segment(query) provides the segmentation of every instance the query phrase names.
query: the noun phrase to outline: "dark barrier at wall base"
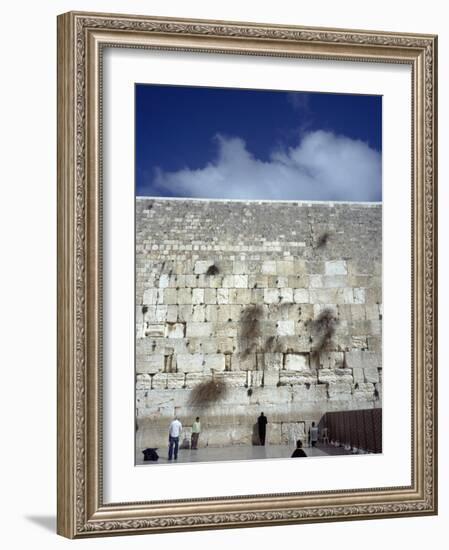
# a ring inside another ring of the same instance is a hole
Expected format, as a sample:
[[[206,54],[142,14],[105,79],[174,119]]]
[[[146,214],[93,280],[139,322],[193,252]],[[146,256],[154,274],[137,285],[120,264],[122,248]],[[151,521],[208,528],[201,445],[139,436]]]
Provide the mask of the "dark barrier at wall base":
[[[378,453],[382,452],[382,408],[370,409],[349,411],[331,412],[325,414],[322,418],[319,424],[320,433],[323,433],[323,429],[327,428],[328,437],[330,442],[365,451],[372,453]]]

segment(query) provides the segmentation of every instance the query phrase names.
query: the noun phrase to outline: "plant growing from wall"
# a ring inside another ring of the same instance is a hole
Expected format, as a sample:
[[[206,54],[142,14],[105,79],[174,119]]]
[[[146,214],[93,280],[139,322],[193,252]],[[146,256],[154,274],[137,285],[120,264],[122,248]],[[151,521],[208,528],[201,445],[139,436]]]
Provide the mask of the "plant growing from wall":
[[[247,357],[249,354],[258,352],[257,351],[259,340],[262,335],[262,322],[264,314],[264,311],[261,305],[252,304],[243,309],[240,316],[240,348],[242,351],[242,357]]]
[[[189,403],[191,406],[202,407],[207,407],[225,398],[228,390],[226,383],[224,381],[212,379],[201,383],[195,386],[192,390],[189,399]]]
[[[330,238],[330,233],[326,231],[321,234],[320,235],[317,240],[316,245],[316,249],[320,249],[326,246]]]
[[[206,272],[207,277],[208,276],[212,276],[217,275],[221,272],[220,271],[217,265],[213,264],[214,265],[209,266]]]
[[[334,311],[330,308],[326,308],[320,312],[320,313],[312,322],[312,332],[315,338],[314,352],[326,351],[331,345],[334,334],[338,323],[338,319]]]

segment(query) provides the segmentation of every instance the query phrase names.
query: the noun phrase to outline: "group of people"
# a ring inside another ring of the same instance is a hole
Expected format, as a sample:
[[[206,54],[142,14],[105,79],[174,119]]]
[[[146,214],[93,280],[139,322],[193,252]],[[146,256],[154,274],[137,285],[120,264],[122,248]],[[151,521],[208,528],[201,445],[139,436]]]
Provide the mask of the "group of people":
[[[177,416],[171,423],[169,429],[169,437],[168,460],[177,460],[178,456],[179,442],[180,437],[183,427]],[[190,448],[197,451],[199,438],[201,431],[201,425],[200,418],[197,416],[192,425]],[[266,439],[266,428],[269,421],[262,411],[257,420],[258,433],[260,445],[264,446]],[[308,433],[309,443],[314,448],[318,442],[319,434],[318,428],[313,421]],[[296,443],[296,448],[291,456],[292,458],[303,457],[307,456],[304,450],[302,441],[298,439]]]

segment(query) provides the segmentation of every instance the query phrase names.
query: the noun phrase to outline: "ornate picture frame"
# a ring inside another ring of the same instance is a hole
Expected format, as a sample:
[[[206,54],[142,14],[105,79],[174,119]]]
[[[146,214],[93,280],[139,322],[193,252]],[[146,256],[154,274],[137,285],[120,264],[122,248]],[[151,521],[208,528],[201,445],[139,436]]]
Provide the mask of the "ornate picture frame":
[[[69,538],[272,525],[312,522],[428,515],[437,514],[437,138],[437,36],[428,35],[299,27],[246,23],[71,12],[58,16],[58,515],[57,532]],[[103,270],[102,251],[103,236],[102,58],[105,47],[257,56],[408,65],[411,69],[411,90],[412,158],[411,251],[412,308],[409,314],[412,329],[411,400],[411,485],[403,486],[267,494],[225,495],[204,498],[152,500],[110,503],[104,501],[103,434],[103,281],[107,275]]]

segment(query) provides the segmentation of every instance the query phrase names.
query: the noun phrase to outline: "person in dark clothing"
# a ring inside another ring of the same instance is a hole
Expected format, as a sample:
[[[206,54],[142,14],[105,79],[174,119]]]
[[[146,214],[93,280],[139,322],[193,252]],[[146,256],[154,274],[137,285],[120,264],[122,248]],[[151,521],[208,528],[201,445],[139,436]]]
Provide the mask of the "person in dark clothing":
[[[291,458],[304,457],[308,457],[302,448],[302,442],[301,440],[297,440],[297,446],[292,455],[291,454]]]
[[[260,416],[258,418],[258,430],[260,442],[260,443],[263,447],[265,444],[266,435],[266,431],[267,419],[263,412],[262,412]]]

